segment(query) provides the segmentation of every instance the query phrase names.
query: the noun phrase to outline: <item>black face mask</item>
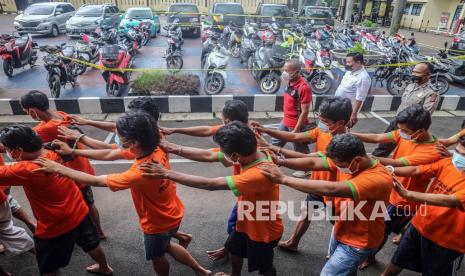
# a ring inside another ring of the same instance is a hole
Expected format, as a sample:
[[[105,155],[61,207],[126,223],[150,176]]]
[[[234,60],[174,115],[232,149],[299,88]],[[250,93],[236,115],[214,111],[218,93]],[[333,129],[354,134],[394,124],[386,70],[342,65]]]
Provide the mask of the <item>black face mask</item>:
[[[353,67],[353,65],[345,65],[345,70],[348,71],[352,71]]]
[[[412,75],[411,78],[412,82],[417,83],[419,83],[422,79],[423,77]]]

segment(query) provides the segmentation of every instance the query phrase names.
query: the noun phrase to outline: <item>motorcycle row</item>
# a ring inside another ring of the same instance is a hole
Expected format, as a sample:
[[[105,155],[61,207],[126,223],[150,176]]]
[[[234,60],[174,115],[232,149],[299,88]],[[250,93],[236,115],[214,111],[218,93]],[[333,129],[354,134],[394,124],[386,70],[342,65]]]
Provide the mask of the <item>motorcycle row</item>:
[[[5,74],[9,77],[13,77],[13,68],[19,68],[29,65],[32,69],[37,59],[37,49],[47,54],[43,57],[44,66],[48,73],[47,79],[52,97],[56,98],[60,97],[61,89],[69,83],[72,87],[76,86],[78,76],[84,74],[88,68],[97,63],[104,68],[102,76],[106,83],[106,92],[108,96],[121,96],[123,89],[129,82],[130,72],[121,69],[131,68],[137,51],[143,46],[147,45],[151,37],[150,32],[150,23],[142,22],[138,25],[132,26],[127,29],[121,27],[117,29],[109,26],[101,26],[89,35],[81,33],[81,38],[73,45],[68,45],[64,43],[60,45],[50,45],[38,46],[32,39],[31,35],[26,35],[15,32],[11,35],[3,33],[0,38],[0,54],[3,60],[3,67]]]

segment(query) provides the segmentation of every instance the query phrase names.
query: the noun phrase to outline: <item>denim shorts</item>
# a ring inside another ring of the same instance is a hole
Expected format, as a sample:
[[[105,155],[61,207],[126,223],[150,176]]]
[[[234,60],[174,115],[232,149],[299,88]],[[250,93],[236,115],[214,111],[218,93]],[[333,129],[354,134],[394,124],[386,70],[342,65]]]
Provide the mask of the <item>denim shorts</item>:
[[[146,255],[146,260],[151,260],[155,258],[163,257],[167,251],[169,245],[172,237],[177,233],[178,229],[179,228],[175,228],[166,232],[154,234],[148,234],[144,233],[144,243]]]

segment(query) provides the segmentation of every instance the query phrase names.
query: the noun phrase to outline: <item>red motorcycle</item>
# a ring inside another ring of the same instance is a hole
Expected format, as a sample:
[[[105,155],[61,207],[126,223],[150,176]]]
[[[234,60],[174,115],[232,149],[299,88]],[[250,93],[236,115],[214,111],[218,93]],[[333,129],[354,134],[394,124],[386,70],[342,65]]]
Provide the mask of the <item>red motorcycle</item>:
[[[33,67],[37,59],[37,51],[33,48],[38,47],[36,43],[32,41],[32,37],[29,35],[25,35],[21,36],[17,33],[13,33],[13,35],[5,34],[0,35],[0,54],[3,60],[3,69],[5,73],[8,77],[12,77],[14,68],[19,68],[23,67],[28,64]]]
[[[102,76],[106,83],[106,91],[108,96],[121,96],[124,87],[128,85],[129,81],[130,73],[129,71],[122,71],[122,69],[126,69],[131,67],[133,59],[126,46],[122,45],[107,45],[102,48],[100,55],[100,65],[111,70],[104,70]]]

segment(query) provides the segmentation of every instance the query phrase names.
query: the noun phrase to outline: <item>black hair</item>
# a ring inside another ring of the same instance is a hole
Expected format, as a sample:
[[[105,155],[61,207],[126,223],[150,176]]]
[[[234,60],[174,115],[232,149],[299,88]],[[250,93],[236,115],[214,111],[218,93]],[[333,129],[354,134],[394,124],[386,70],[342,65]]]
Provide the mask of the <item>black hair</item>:
[[[139,112],[131,112],[123,114],[116,122],[116,127],[119,135],[128,141],[135,141],[139,143],[141,149],[145,152],[152,152],[159,145],[160,141],[160,137],[157,124],[155,120],[145,112],[137,111]]]
[[[432,63],[428,62],[421,62],[417,64],[422,64],[426,65],[429,74],[433,73],[434,69],[434,65]]]
[[[158,106],[156,102],[155,98],[147,97],[139,97],[129,102],[128,107],[129,111],[142,111],[147,113],[156,121],[158,121],[160,114]]]
[[[239,155],[246,156],[253,154],[257,149],[257,143],[255,135],[248,125],[242,122],[238,121],[234,121],[219,129],[217,133],[213,136],[214,141],[219,145],[222,151],[227,154],[238,153]]]
[[[353,53],[349,53],[348,52],[347,57],[352,57],[355,62],[358,62],[362,64],[364,63],[364,58],[363,54],[355,52]]]
[[[248,111],[247,106],[243,101],[239,100],[227,100],[224,105],[222,112],[224,118],[229,120],[232,121],[238,121],[242,122],[246,124],[248,123]]]
[[[6,147],[12,150],[16,149],[21,148],[26,152],[36,152],[42,148],[42,139],[29,127],[22,125],[15,125],[3,128],[0,132],[0,142]]]
[[[351,102],[348,98],[338,97],[333,97],[331,98],[326,98],[321,104],[319,108],[320,116],[324,118],[330,119],[331,121],[336,122],[342,120],[346,123],[349,121],[352,113],[352,106]]]
[[[465,129],[465,120],[463,120],[461,125],[461,129]]]
[[[357,156],[366,156],[366,151],[363,143],[358,137],[354,135],[349,133],[341,134],[335,136],[331,141],[327,147],[327,155],[329,158],[336,159],[341,162],[350,162]]]
[[[41,111],[45,111],[50,108],[49,107],[49,102],[48,98],[45,93],[42,92],[37,90],[31,90],[33,91],[29,91],[26,95],[23,95],[20,99],[20,103],[23,109],[35,108],[39,109]]]
[[[405,109],[399,113],[396,117],[396,123],[406,124],[410,130],[415,131],[422,129],[428,130],[432,121],[430,112],[426,110],[420,105],[416,104],[411,106],[410,106]]]
[[[465,135],[461,135],[463,136],[459,137],[458,142],[461,146],[465,147]]]

